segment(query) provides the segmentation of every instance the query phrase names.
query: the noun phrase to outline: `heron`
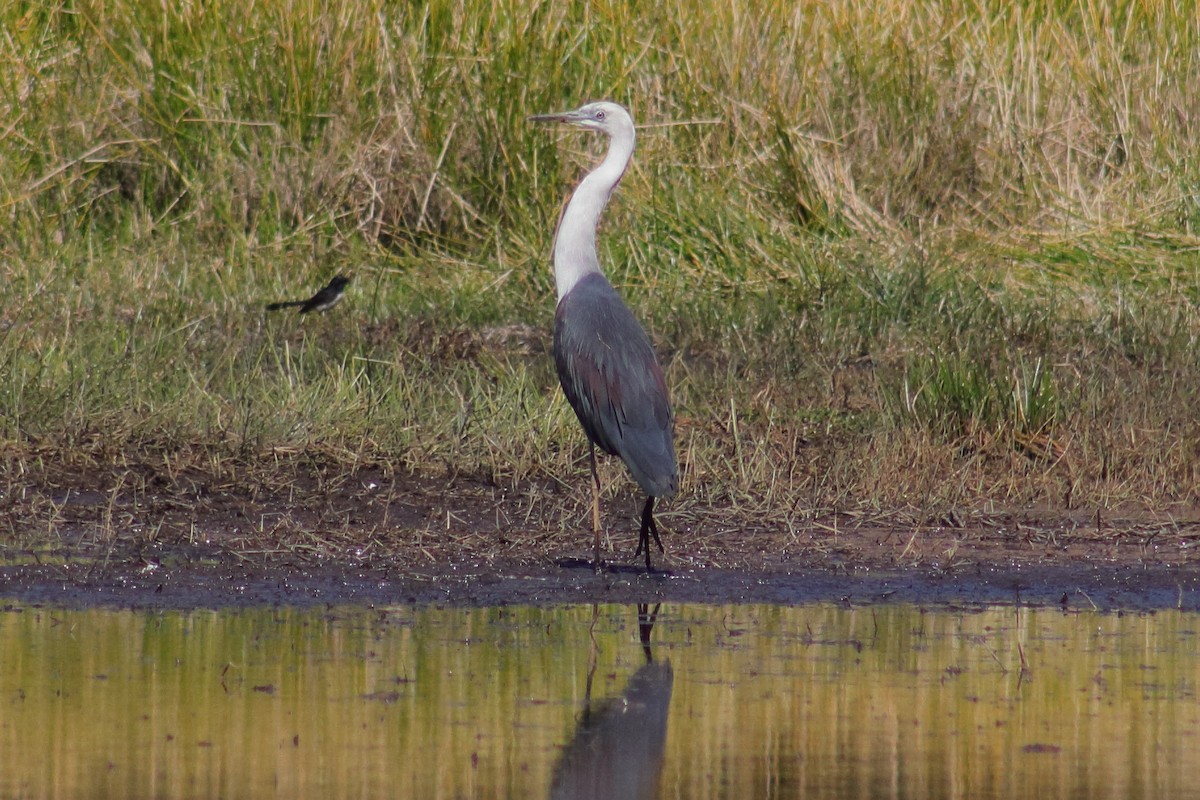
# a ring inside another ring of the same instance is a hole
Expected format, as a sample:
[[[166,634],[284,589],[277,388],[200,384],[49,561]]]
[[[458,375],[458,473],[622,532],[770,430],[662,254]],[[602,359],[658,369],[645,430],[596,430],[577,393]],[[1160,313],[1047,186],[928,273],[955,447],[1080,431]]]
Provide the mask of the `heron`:
[[[635,149],[636,136],[631,114],[620,104],[605,101],[589,103],[573,111],[531,116],[536,123],[561,123],[605,134],[610,142],[603,161],[583,178],[565,205],[554,238],[553,261],[557,298],[553,338],[553,354],[560,384],[587,437],[593,499],[594,568],[600,570],[600,488],[595,449],[620,457],[647,498],[642,509],[637,556],[645,551],[646,569],[652,572],[650,538],[665,553],[654,517],[655,498],[674,495],[678,489],[679,475],[674,446],[673,417],[664,376],[647,333],[601,271],[596,248],[596,229],[602,212],[626,170]]]

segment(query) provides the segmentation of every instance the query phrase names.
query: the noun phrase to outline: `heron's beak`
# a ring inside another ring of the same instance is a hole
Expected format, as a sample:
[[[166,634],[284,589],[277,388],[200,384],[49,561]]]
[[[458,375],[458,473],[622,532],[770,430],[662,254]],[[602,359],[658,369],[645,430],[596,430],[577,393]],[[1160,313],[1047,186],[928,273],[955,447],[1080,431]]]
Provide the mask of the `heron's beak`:
[[[580,120],[578,112],[573,111],[534,115],[527,117],[528,121],[540,123],[558,123],[577,124]]]

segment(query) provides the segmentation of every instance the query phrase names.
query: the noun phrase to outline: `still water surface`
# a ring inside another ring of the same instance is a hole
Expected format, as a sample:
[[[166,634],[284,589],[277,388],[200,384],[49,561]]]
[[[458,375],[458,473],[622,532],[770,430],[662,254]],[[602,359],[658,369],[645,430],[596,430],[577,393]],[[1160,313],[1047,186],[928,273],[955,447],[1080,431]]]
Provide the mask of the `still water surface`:
[[[620,606],[492,609],[282,610],[159,612],[10,609],[0,615],[0,798],[380,797],[403,798],[773,798],[1200,797],[1200,615],[1169,611],[1140,615],[1061,612],[1055,609],[926,610],[900,605],[868,608],[664,605],[657,611]]]

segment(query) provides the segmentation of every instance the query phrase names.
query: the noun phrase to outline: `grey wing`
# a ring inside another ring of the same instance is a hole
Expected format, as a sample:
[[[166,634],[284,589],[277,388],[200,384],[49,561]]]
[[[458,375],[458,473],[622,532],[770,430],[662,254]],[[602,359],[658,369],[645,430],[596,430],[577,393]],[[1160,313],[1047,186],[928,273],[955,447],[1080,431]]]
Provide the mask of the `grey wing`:
[[[555,361],[563,390],[589,438],[602,449],[623,459],[641,488],[653,496],[672,494],[677,490],[678,474],[673,442],[673,421],[664,377],[647,335],[615,291],[601,275],[595,274],[580,281],[560,302],[556,314],[554,341]]]

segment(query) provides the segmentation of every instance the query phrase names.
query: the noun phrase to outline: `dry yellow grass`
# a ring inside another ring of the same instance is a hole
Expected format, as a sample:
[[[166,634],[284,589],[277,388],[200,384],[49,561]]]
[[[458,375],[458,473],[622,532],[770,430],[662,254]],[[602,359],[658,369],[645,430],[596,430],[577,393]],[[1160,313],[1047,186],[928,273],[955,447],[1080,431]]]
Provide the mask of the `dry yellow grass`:
[[[436,482],[463,475],[514,491],[554,492],[580,483],[582,437],[560,397],[544,350],[553,308],[547,254],[556,210],[595,144],[531,131],[525,115],[603,96],[630,103],[643,127],[638,155],[604,224],[601,257],[660,345],[678,409],[684,517],[726,508],[791,526],[829,511],[940,515],[948,510],[1011,507],[1193,509],[1197,500],[1199,294],[1195,153],[1200,25],[1189,7],[1138,3],[768,3],[757,8],[690,0],[652,7],[456,0],[415,5],[277,0],[254,6],[120,2],[5,6],[0,21],[0,285],[0,439],[8,486],[82,466],[149,465],[174,482],[185,464],[216,478],[277,468],[349,475],[366,464]],[[263,302],[306,292],[341,271],[355,275],[348,301],[323,319],[263,316]],[[563,498],[546,493],[524,524],[555,527],[542,513]]]

